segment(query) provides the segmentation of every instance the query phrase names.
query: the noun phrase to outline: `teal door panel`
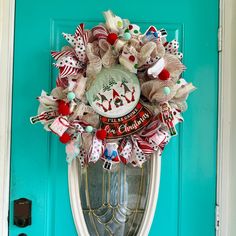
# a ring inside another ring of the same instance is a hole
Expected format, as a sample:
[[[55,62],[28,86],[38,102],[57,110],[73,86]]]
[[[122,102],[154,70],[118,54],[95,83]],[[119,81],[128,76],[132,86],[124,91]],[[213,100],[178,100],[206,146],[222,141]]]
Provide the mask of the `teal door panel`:
[[[214,221],[216,190],[216,164],[218,63],[217,42],[218,20],[218,1],[214,0],[187,0],[177,1],[171,0],[167,2],[152,0],[146,1],[100,1],[92,0],[83,2],[78,0],[65,1],[61,0],[43,0],[39,1],[21,0],[16,0],[14,64],[13,103],[12,132],[10,202],[9,235],[14,236],[24,233],[30,236],[77,236],[70,208],[67,178],[67,165],[65,158],[64,146],[58,142],[57,138],[44,131],[41,125],[32,126],[28,118],[36,113],[38,104],[35,98],[40,94],[42,89],[49,91],[55,86],[56,72],[52,65],[50,50],[59,50],[66,42],[61,35],[62,32],[73,33],[77,24],[84,22],[88,28],[104,21],[102,12],[108,9],[121,16],[141,25],[143,31],[152,23],[158,28],[165,27],[169,33],[168,39],[172,40],[175,36],[179,41],[184,55],[183,63],[188,67],[183,76],[188,81],[192,81],[198,89],[188,98],[189,110],[184,114],[185,122],[178,127],[178,136],[173,138],[163,154],[160,190],[157,208],[149,236],[215,236]],[[13,225],[13,201],[22,197],[32,199],[32,225],[26,228],[19,228]]]

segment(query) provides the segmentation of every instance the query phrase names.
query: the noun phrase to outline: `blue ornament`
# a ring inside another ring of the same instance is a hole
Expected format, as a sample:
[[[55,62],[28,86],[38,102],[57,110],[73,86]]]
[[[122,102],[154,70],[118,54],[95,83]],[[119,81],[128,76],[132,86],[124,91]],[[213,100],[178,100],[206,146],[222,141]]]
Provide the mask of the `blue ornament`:
[[[91,126],[87,126],[85,129],[85,131],[89,133],[93,132],[93,127]]]
[[[67,95],[68,100],[71,101],[74,99],[75,99],[75,94],[73,92],[69,92]]]
[[[129,32],[125,32],[123,36],[124,40],[128,41],[129,40],[131,39],[131,34]]]
[[[163,93],[166,95],[169,95],[171,91],[172,90],[168,87],[164,87],[163,89]]]
[[[158,33],[156,32],[154,32],[153,35],[157,38],[158,37]]]

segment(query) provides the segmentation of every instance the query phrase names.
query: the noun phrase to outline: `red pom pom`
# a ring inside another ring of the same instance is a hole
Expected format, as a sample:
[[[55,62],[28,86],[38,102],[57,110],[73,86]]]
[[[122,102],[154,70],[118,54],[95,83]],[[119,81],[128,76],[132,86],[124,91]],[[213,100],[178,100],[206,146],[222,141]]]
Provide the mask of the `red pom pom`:
[[[113,33],[109,33],[111,34],[108,34],[107,39],[108,42],[112,45],[115,43],[118,37],[117,34]]]
[[[133,62],[135,61],[135,57],[132,55],[130,55],[129,58],[130,61]]]
[[[59,138],[60,142],[64,143],[64,144],[68,143],[71,139],[70,135],[68,133],[64,133],[60,138],[60,140]]]
[[[101,130],[97,130],[96,135],[97,138],[101,140],[104,140],[106,138],[107,134],[107,132],[103,129],[99,129]]]
[[[160,80],[168,80],[170,78],[170,74],[168,70],[164,69],[163,69],[158,76]]]
[[[66,101],[60,100],[58,102],[58,110],[59,114],[65,116],[70,114],[70,108],[69,103],[64,102]]]

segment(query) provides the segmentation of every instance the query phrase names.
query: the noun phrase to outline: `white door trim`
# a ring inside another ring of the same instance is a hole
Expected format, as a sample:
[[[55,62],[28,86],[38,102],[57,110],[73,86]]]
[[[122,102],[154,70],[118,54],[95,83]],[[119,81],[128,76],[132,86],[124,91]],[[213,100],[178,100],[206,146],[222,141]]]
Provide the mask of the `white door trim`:
[[[9,197],[10,164],[10,154],[11,132],[11,118],[12,96],[13,65],[14,22],[15,4],[15,0],[0,0],[0,84],[0,96],[1,94],[0,103],[0,235],[4,236],[8,236],[8,219]]]
[[[219,207],[219,214],[220,226],[216,234],[218,236],[229,236],[229,213],[230,207],[234,207],[229,205],[230,192],[229,183],[230,179],[229,172],[231,163],[231,155],[233,155],[230,151],[231,147],[230,145],[232,144],[230,140],[232,125],[231,120],[231,108],[232,98],[231,94],[232,68],[232,6],[233,0],[220,0],[220,20],[219,24],[221,29],[221,50],[219,54],[219,85],[218,108],[218,148],[217,191],[217,204]]]
[[[138,232],[138,236],[148,236],[153,220],[155,213],[159,192],[160,179],[161,169],[161,161],[160,150],[158,150],[158,154],[154,154],[154,156],[151,161],[150,184],[149,184],[147,204],[143,218],[140,228]],[[79,172],[78,161],[74,160],[68,168],[68,179],[69,189],[71,208],[74,220],[78,235],[85,236],[89,236],[89,232],[88,232],[81,205],[80,192],[80,183],[81,181]]]

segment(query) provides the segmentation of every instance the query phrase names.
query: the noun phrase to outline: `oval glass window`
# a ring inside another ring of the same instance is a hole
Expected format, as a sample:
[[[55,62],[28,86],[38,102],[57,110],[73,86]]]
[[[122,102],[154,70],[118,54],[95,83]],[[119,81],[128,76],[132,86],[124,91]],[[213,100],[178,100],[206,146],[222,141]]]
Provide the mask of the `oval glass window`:
[[[99,161],[95,165],[91,165],[87,168],[81,169],[79,162],[75,159],[69,167],[69,181],[71,205],[75,224],[79,235],[103,236],[112,235],[147,235],[149,231],[155,211],[158,194],[160,175],[160,156],[156,153],[151,161],[144,163],[142,168],[135,168],[130,165],[119,165],[111,172],[103,169],[103,161]]]

